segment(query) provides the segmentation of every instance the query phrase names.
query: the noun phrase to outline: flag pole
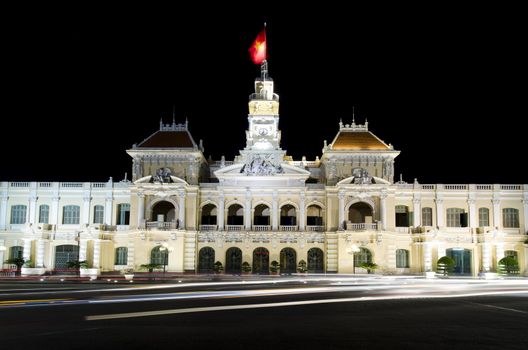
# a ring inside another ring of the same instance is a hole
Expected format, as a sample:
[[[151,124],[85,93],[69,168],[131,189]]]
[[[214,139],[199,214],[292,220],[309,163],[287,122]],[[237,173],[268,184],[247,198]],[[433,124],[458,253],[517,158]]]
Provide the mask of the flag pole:
[[[268,60],[264,59],[261,65],[261,77],[262,81],[265,81],[267,78],[268,70],[268,66],[267,61]],[[268,23],[264,22],[264,31],[266,30],[267,24]],[[266,37],[266,46],[267,44],[267,35]],[[267,47],[266,49],[266,56],[267,54]]]

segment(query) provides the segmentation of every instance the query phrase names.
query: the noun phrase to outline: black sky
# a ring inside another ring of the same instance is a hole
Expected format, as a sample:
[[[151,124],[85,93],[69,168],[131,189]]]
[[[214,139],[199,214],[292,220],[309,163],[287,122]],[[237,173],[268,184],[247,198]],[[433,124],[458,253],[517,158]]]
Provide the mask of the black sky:
[[[217,159],[223,154],[230,160],[244,147],[247,124],[247,101],[259,68],[250,62],[247,49],[263,24],[267,20],[270,71],[281,99],[282,148],[296,159],[304,155],[310,160],[320,155],[324,140],[331,142],[337,131],[340,117],[346,123],[352,119],[352,106],[356,106],[356,122],[368,117],[371,131],[403,153],[397,159],[397,174],[402,172],[407,182],[416,177],[422,183],[527,183],[522,167],[526,164],[526,129],[520,125],[526,116],[526,36],[518,9],[483,7],[461,8],[330,8],[310,7],[287,12],[277,7],[265,10],[240,8],[208,10],[209,14],[181,9],[160,9],[148,13],[141,8],[106,11],[99,9],[62,9],[45,15],[19,13],[7,32],[4,48],[4,84],[6,88],[0,144],[2,151],[1,181],[105,181],[110,176],[120,180],[130,169],[131,162],[125,150],[148,136],[158,128],[160,116],[169,122],[175,104],[178,123],[188,117],[194,140],[203,139],[207,155]],[[34,151],[26,151],[25,144],[31,145]]]

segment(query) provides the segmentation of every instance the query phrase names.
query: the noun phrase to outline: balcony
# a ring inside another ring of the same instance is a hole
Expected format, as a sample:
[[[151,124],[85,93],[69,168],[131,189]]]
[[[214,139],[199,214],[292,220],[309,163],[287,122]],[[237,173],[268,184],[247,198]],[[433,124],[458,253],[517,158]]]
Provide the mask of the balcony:
[[[227,225],[226,228],[227,231],[242,231],[244,229],[244,225]]]
[[[266,231],[271,231],[271,226],[269,225],[253,225],[253,231],[259,232]]]
[[[215,231],[219,228],[218,227],[217,225],[200,225],[199,229],[201,230],[199,231]]]
[[[323,232],[324,230],[324,226],[316,225],[312,225],[314,226],[306,226],[306,230],[312,232]]]
[[[164,231],[171,230],[175,230],[177,229],[176,224],[175,222],[164,222],[152,221],[148,221],[150,222],[146,222],[146,229],[149,230],[159,230]]]
[[[291,225],[280,225],[279,228],[280,231],[286,231],[288,232],[297,231],[297,226]]]
[[[347,231],[362,231],[373,230],[377,230],[377,223],[354,223],[348,222],[347,221],[346,226]]]

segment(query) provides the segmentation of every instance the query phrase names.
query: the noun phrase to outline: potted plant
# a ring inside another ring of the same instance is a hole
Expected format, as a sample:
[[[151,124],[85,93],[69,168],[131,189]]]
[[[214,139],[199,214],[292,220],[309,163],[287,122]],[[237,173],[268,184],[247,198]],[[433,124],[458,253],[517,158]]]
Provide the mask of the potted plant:
[[[134,269],[132,268],[123,268],[125,269],[121,269],[120,272],[125,278],[127,280],[132,280],[134,276]]]
[[[219,274],[224,270],[223,265],[220,261],[216,261],[214,264],[214,268],[213,268],[215,273],[218,274]]]
[[[270,267],[270,271],[272,275],[277,275],[280,268],[280,264],[276,261],[275,260],[271,262]]]
[[[297,269],[298,273],[306,274],[307,270],[307,265],[306,261],[302,260],[300,260],[298,264]]]
[[[437,271],[444,276],[447,276],[450,271],[451,273],[453,269],[456,264],[455,260],[447,256],[445,256],[440,258],[437,262]]]
[[[364,262],[360,264],[359,267],[362,268],[366,269],[368,274],[371,274],[372,271],[374,271],[380,267],[376,264],[372,262]]]
[[[519,266],[518,262],[515,258],[511,256],[507,256],[498,261],[499,271],[500,274],[513,275],[519,274]]]
[[[140,265],[140,269],[145,270],[146,270],[150,273],[151,273],[155,270],[163,268],[161,264],[156,264],[150,263],[148,264],[144,264]]]
[[[243,274],[250,274],[252,270],[252,269],[249,263],[247,262],[243,262],[242,266],[242,270]]]

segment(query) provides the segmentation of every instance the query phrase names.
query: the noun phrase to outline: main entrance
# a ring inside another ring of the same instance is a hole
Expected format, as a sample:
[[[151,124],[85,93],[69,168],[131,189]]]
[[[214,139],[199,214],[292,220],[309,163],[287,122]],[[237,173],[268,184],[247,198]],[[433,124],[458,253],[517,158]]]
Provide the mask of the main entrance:
[[[258,247],[260,248],[256,248],[253,252],[253,273],[258,274],[268,274],[269,272],[269,252],[266,248],[262,247]]]
[[[321,249],[317,248],[311,248],[308,252],[308,262],[307,266],[308,272],[313,273],[323,273],[324,271],[324,267],[323,252]]]
[[[78,246],[74,245],[58,245],[55,250],[55,269],[68,269],[68,262],[78,262],[79,250]]]
[[[214,265],[215,253],[214,249],[210,247],[205,247],[201,249],[200,250],[199,254],[198,271],[200,273],[212,273]]]
[[[234,247],[230,248],[226,251],[226,265],[225,272],[231,274],[240,274],[241,272],[242,256],[242,252],[239,248]]]
[[[446,255],[452,258],[455,262],[455,266],[452,274],[467,275],[471,275],[471,251],[468,249],[456,248],[446,250]]]
[[[280,267],[281,273],[286,273],[290,274],[296,272],[296,253],[294,249],[290,248],[285,248],[281,250],[280,255]]]

